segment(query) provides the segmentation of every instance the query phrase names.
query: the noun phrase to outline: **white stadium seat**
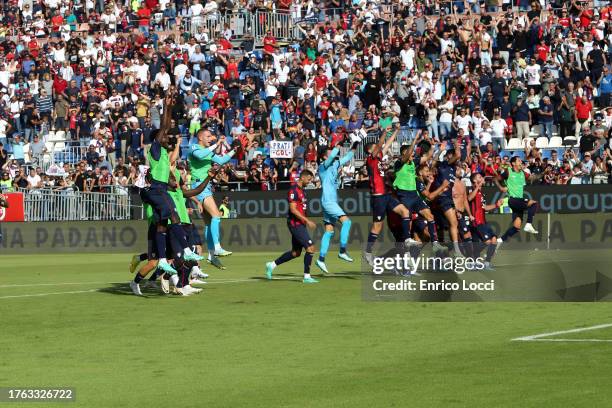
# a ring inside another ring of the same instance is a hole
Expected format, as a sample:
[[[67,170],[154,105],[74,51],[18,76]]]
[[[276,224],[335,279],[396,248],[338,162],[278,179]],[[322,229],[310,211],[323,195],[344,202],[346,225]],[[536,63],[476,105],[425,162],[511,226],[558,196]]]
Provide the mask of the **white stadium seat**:
[[[65,148],[65,143],[63,142],[56,142],[54,145],[54,152],[62,152]]]
[[[548,147],[553,148],[559,148],[563,146],[562,142],[563,142],[562,138],[558,136],[552,136],[548,143]]]
[[[536,140],[536,147],[539,148],[547,148],[549,145],[549,141],[547,137],[538,137]]]
[[[576,137],[572,136],[568,136],[563,139],[563,145],[568,146],[573,146],[577,144],[577,140]]]
[[[522,146],[523,148],[529,146],[534,139],[533,137],[525,137],[524,139],[523,137]]]
[[[510,150],[515,149],[522,149],[522,147],[521,140],[518,138],[512,138],[507,142],[507,146],[506,148]]]

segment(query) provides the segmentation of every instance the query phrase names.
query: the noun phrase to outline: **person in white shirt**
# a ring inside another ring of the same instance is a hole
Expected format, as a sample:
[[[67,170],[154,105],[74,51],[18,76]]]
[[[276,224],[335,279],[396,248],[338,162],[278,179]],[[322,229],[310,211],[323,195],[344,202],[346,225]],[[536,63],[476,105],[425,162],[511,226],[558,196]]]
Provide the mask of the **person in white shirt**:
[[[535,59],[532,57],[529,64],[525,69],[527,80],[527,84],[530,86],[540,86],[540,79],[541,69],[540,65],[536,63]]]
[[[482,129],[482,125],[485,120],[489,121],[488,120],[482,113],[478,107],[476,107],[474,111],[472,116],[473,130],[473,134],[475,135],[479,135]]]
[[[136,64],[133,65],[136,75],[137,78],[143,83],[147,83],[149,78],[149,68],[148,64],[145,63],[142,58],[139,58]]]
[[[503,142],[508,125],[506,121],[500,117],[500,111],[495,111],[494,115],[494,119],[490,122],[491,128],[492,143],[498,152],[503,150],[504,146]]]
[[[492,142],[492,129],[487,119],[482,120],[482,126],[479,133],[478,132],[478,137],[479,143],[482,148],[486,147],[487,144]]]
[[[453,122],[453,126],[457,132],[459,129],[463,129],[465,136],[469,135],[473,128],[472,124],[473,124],[472,118],[468,115],[465,106],[460,111],[459,115],[456,116]]]
[[[166,68],[164,64],[163,66],[162,64],[160,72],[157,73],[154,79],[154,82],[159,83],[163,90],[166,91],[168,90],[170,85],[171,85],[171,79],[170,75],[166,72]]]
[[[41,176],[37,174],[35,169],[31,167],[29,175],[27,177],[28,185],[28,189],[36,189],[41,188],[43,187],[42,182]]]
[[[188,66],[182,61],[184,60],[179,60],[178,64],[174,67],[174,71],[173,73],[175,78],[175,82],[177,83],[184,77],[187,70],[188,70]]]

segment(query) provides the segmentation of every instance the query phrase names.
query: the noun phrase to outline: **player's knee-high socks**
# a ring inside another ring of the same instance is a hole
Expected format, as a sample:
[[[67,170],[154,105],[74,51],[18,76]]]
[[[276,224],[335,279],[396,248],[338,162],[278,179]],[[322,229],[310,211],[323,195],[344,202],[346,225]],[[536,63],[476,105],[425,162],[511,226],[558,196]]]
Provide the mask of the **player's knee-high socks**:
[[[168,227],[170,233],[174,236],[184,253],[190,253],[192,252],[190,248],[185,235],[185,231],[181,225],[177,224],[170,224]],[[179,252],[175,249],[175,253]]]
[[[533,222],[533,218],[537,210],[538,206],[537,204],[534,204],[527,208],[527,221],[528,223],[532,223]]]
[[[345,253],[349,237],[352,224],[352,222],[350,219],[346,219],[342,224],[340,234],[340,253]]]
[[[319,260],[323,262],[324,262],[329,248],[330,242],[335,232],[331,231],[325,231],[322,237],[321,242],[321,246]]]
[[[284,253],[274,261],[274,264],[277,266],[289,261],[293,259],[294,257],[292,253],[292,251],[288,251]]]
[[[313,253],[307,252],[306,252],[304,256],[304,274],[305,276],[309,276],[310,274],[310,268],[312,261],[313,257]]]
[[[155,234],[155,242],[157,253],[160,259],[166,259],[166,250],[167,234],[165,231],[161,231],[157,230]]]
[[[485,258],[485,261],[490,262],[492,258],[495,253],[496,249],[496,244],[488,244],[487,246],[487,250]]]
[[[410,231],[410,225],[411,221],[410,217],[405,217],[407,218],[402,218],[402,223],[401,221],[402,227],[402,232],[405,239],[406,239],[411,236]]]
[[[501,239],[504,241],[507,241],[508,239],[520,231],[520,230],[513,225],[502,235]]]
[[[211,220],[210,231],[211,229],[211,235],[215,251],[221,249],[220,240],[220,218],[218,217],[213,217]]]
[[[433,221],[427,221],[427,226],[430,237],[431,242],[439,241],[438,240],[437,232],[436,229],[436,224],[435,220],[431,220]]]
[[[212,236],[212,234],[210,226],[206,224],[204,228],[204,237],[206,241],[207,248],[210,256],[214,255],[214,244]]]
[[[366,252],[369,253],[371,253],[374,245],[378,237],[378,234],[377,234],[370,232],[368,236],[366,248]]]

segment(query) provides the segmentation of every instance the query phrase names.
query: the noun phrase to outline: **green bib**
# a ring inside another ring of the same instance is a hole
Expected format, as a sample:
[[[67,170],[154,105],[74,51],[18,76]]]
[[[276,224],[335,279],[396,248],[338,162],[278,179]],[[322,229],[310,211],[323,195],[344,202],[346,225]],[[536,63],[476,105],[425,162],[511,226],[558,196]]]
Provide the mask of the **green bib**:
[[[181,178],[179,170],[175,170],[175,177],[177,181],[177,187],[176,191],[168,191],[168,192],[174,203],[181,223],[186,224],[191,224],[191,220],[190,220],[182,190],[180,187],[180,182]]]
[[[507,181],[508,195],[513,198],[523,198],[523,189],[525,184],[525,177],[523,171],[515,172],[511,169],[508,169],[509,175]]]
[[[150,173],[153,180],[167,184],[169,180],[170,170],[170,162],[168,153],[165,147],[161,147],[161,152],[159,160],[154,160],[150,151],[147,154],[150,166]]]
[[[404,163],[401,167],[396,173],[395,182],[394,180],[393,187],[400,190],[411,191],[416,191],[416,170],[414,162],[409,163]]]

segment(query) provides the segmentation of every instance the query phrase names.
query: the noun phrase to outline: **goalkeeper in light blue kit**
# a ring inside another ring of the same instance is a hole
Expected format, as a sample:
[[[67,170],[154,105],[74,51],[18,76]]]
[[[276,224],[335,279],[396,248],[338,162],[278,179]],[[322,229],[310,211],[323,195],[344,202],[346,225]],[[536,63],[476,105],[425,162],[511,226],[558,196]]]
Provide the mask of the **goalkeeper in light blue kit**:
[[[339,177],[339,170],[354,157],[355,150],[361,141],[363,136],[359,131],[351,134],[350,138],[352,142],[351,150],[341,158],[337,159],[340,150],[337,146],[333,148],[328,148],[323,154],[324,161],[320,164],[318,170],[322,188],[322,197],[321,202],[323,211],[325,230],[321,240],[320,250],[320,254],[316,264],[318,268],[325,273],[329,273],[325,260],[334,231],[335,224],[339,221],[341,223],[340,238],[340,247],[338,257],[343,260],[349,262],[353,262],[346,249],[351,227],[351,221],[339,205],[337,193]]]
[[[220,165],[229,162],[241,145],[239,141],[235,141],[232,145],[232,150],[228,153],[224,155],[218,155],[215,152],[219,146],[215,142],[216,138],[208,129],[201,129],[197,135],[198,143],[190,145],[188,158],[192,177],[192,185],[197,186],[206,178],[209,170],[214,163]],[[232,253],[223,249],[220,244],[220,221],[222,215],[218,208],[213,196],[212,181],[206,187],[202,193],[197,196],[198,201],[202,203],[205,221],[204,236],[206,240],[209,253],[209,261],[215,266],[221,269],[225,269],[217,257],[231,255]]]

